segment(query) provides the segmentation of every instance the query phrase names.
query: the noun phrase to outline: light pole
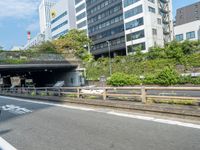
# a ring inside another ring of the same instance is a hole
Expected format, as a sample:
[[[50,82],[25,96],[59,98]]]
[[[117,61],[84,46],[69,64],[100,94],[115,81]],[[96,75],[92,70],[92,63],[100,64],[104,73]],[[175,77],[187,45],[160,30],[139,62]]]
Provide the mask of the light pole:
[[[111,60],[111,46],[110,48],[111,44],[110,41],[106,41],[108,45],[109,55],[109,69],[110,77],[112,75],[112,71]]]

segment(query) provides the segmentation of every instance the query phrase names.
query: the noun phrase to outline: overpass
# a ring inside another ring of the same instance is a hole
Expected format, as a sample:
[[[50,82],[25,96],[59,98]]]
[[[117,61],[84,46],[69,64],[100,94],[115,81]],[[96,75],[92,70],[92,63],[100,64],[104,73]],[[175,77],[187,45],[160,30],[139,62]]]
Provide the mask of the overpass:
[[[64,54],[41,53],[37,53],[17,52],[0,52],[0,75],[2,80],[1,85],[6,86],[11,86],[11,78],[14,77],[20,77],[21,79],[21,86],[26,86],[26,80],[32,80],[35,86],[39,87],[42,86],[52,86],[58,81],[65,81],[65,86],[81,86],[83,83],[83,69],[81,69],[81,61],[76,59],[69,58]]]

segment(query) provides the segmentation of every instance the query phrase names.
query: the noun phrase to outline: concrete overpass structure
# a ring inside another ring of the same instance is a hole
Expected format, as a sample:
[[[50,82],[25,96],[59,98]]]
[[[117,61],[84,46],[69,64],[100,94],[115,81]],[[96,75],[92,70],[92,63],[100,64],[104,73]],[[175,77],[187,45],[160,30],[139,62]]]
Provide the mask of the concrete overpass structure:
[[[11,86],[11,80],[9,80],[13,77],[20,77],[21,79],[21,86],[26,86],[26,80],[30,80],[31,79],[36,87],[52,86],[58,81],[63,81],[65,82],[65,86],[80,86],[84,84],[84,69],[81,68],[81,63],[79,60],[75,59],[67,58],[63,55],[59,54],[45,54],[29,55],[30,56],[24,55],[27,53],[15,52],[7,52],[3,53],[0,53],[0,75],[3,82],[3,86]],[[20,63],[15,64],[17,59]]]

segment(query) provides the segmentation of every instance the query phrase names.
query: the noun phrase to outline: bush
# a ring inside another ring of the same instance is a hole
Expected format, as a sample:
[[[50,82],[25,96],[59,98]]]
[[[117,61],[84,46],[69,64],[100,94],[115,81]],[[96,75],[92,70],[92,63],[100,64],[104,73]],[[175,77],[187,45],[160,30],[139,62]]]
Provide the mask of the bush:
[[[145,78],[143,82],[143,83],[148,85],[149,84],[156,84],[156,82],[155,75],[149,75],[145,76]]]
[[[156,82],[161,85],[167,85],[165,86],[173,85],[177,84],[179,81],[179,74],[175,71],[177,70],[175,70],[170,67],[165,67],[163,71],[162,71],[157,75]]]
[[[135,85],[139,85],[141,83],[140,78],[139,80],[136,76],[130,75],[128,75],[124,73],[114,73],[110,78],[109,80],[108,78],[108,84],[114,86],[122,86]]]
[[[185,84],[192,83],[192,77],[190,76],[182,76],[179,78],[179,82],[177,83],[181,84]]]
[[[200,77],[196,77],[198,78],[192,78],[192,82],[191,80],[192,84],[196,85],[200,85]]]

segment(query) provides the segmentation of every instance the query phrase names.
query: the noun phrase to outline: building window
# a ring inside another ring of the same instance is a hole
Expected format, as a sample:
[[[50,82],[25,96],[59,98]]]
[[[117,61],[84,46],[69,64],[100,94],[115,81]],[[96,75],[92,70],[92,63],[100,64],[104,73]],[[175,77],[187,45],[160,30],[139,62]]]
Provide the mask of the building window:
[[[183,34],[180,34],[175,36],[177,41],[183,41]]]
[[[83,0],[75,0],[75,4],[77,4],[81,2]]]
[[[138,49],[143,50],[147,49],[146,48],[145,42],[137,44],[134,45],[131,45],[127,47],[128,53],[133,53]]]
[[[139,14],[143,12],[143,9],[141,4],[140,6],[138,6],[132,9],[125,12],[125,18],[128,18]]]
[[[84,18],[85,16],[86,18],[86,12],[84,12],[82,13],[76,17],[77,22],[78,21]]]
[[[139,1],[141,0],[124,0],[124,7],[126,7]]]
[[[142,31],[138,31],[127,35],[127,41],[138,40],[136,39],[144,38],[145,37],[144,30],[140,30]]]
[[[162,20],[163,19],[159,18],[158,17],[157,22],[160,26],[162,24]]]
[[[126,30],[127,30],[138,27],[139,26],[144,25],[144,19],[142,18],[138,18],[140,19],[137,19],[127,23],[126,23],[125,27],[126,25]]]
[[[152,29],[152,33],[153,35],[157,35],[157,29]]]
[[[51,31],[53,32],[58,29],[62,27],[67,24],[68,24],[68,21],[64,21],[64,22],[60,24],[53,28],[52,29]]]
[[[78,30],[79,29],[86,26],[86,21],[82,21],[84,22],[79,23],[77,26]]]
[[[85,7],[85,3],[83,3],[83,4],[76,8],[76,13],[77,13],[84,9]]]
[[[56,22],[62,18],[67,15],[67,11],[66,11],[60,15],[56,18],[51,21],[51,25],[52,24]]]
[[[156,12],[155,8],[149,6],[149,8],[148,6],[149,12],[156,13]]]
[[[195,31],[191,31],[193,32],[188,32],[186,33],[186,37],[187,39],[191,39],[195,38]]]

